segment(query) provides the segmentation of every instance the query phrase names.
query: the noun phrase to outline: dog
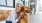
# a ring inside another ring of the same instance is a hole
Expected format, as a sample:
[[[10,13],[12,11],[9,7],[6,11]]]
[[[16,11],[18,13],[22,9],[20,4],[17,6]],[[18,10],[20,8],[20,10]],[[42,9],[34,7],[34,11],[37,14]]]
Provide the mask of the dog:
[[[31,9],[30,8],[30,7],[23,6],[22,10],[24,7],[24,14],[22,18],[23,19],[20,19],[19,23],[29,23],[29,14]]]

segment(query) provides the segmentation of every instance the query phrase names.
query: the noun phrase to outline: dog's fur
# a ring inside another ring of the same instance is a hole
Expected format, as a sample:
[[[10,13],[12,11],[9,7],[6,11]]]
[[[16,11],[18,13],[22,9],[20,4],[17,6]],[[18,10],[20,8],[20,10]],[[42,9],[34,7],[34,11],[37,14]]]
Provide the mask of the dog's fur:
[[[24,14],[26,15],[22,15],[25,17],[21,19],[20,19],[19,23],[29,23],[29,15],[28,14],[30,13],[25,11],[29,10],[30,12],[30,7],[23,6],[22,10],[24,7]]]

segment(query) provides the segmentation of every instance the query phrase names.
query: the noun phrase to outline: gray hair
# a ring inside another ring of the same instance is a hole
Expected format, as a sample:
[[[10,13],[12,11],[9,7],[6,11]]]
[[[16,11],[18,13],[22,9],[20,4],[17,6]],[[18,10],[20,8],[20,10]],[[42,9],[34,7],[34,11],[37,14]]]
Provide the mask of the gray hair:
[[[15,5],[20,5],[18,4],[24,5],[22,3],[18,3]]]
[[[15,7],[18,5],[19,5],[19,4],[23,6],[23,4],[18,2]],[[16,9],[17,8],[15,8],[15,9]]]

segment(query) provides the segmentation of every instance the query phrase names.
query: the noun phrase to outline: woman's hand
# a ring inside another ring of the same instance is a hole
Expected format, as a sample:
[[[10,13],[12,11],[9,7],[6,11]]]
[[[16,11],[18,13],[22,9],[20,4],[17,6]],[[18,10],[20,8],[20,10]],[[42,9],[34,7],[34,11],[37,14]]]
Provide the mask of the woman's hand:
[[[21,16],[24,15],[24,12],[21,12],[20,14]]]
[[[17,18],[19,19],[23,16],[24,12],[21,12],[19,17]]]

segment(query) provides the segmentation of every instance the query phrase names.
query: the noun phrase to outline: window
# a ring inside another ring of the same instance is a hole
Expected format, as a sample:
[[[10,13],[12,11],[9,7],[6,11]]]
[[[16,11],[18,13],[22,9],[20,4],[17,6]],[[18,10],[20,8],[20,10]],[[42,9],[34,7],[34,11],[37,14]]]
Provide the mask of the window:
[[[0,0],[0,6],[10,7],[14,7],[15,9],[15,0]]]
[[[0,5],[6,5],[6,0],[0,0]]]
[[[30,0],[21,0],[22,3],[23,1],[23,5],[28,7],[28,1]]]

